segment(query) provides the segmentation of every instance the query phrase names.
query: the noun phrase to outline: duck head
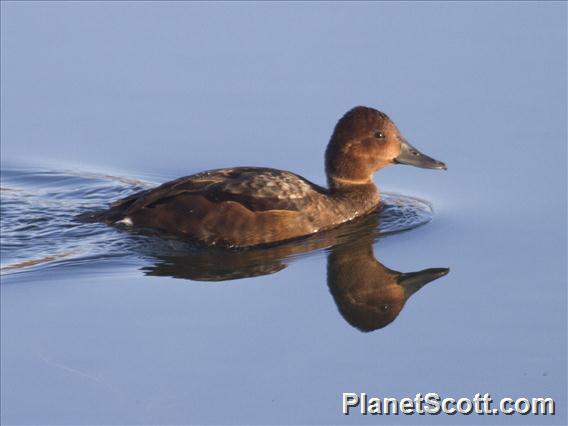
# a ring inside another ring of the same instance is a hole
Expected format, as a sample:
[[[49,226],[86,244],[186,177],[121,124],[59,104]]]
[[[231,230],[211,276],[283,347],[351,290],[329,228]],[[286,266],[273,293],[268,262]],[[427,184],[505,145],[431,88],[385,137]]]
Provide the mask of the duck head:
[[[337,123],[325,153],[326,171],[330,186],[346,184],[367,184],[371,182],[373,173],[384,167],[393,164],[405,164],[430,169],[447,170],[447,165],[424,154],[408,143],[394,123],[386,114],[369,107],[358,106],[347,112]]]

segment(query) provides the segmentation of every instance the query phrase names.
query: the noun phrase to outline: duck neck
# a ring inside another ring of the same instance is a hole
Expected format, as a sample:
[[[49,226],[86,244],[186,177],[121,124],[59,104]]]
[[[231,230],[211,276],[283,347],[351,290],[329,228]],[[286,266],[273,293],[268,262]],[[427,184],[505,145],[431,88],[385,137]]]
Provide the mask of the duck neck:
[[[357,178],[341,177],[329,174],[328,174],[327,178],[329,187],[330,189],[341,188],[349,187],[359,185],[374,185],[370,176],[366,178],[359,179]]]
[[[378,206],[380,199],[380,195],[377,188],[371,179],[363,180],[352,180],[343,178],[339,178],[329,175],[328,176],[329,192],[330,196],[336,204],[341,206],[345,214],[353,218],[367,213]]]

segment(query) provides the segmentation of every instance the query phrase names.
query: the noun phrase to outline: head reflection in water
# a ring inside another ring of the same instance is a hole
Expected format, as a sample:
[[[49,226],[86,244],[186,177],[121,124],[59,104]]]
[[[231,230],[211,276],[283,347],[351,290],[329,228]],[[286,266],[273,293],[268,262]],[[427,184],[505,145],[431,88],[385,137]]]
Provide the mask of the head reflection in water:
[[[330,232],[300,241],[262,249],[239,251],[204,249],[184,249],[172,255],[171,246],[166,255],[158,255],[154,249],[152,255],[157,258],[156,264],[142,268],[147,275],[155,275],[202,281],[220,281],[251,277],[275,273],[286,267],[294,255],[328,247],[327,283],[340,313],[348,323],[360,330],[367,332],[381,328],[392,322],[399,314],[408,298],[426,284],[447,274],[450,270],[446,268],[434,268],[412,273],[402,273],[389,269],[376,260],[373,253],[373,244],[379,234],[378,225],[379,213],[374,213],[362,219],[348,224]]]
[[[386,268],[374,258],[372,244],[368,244],[348,244],[334,248],[328,256],[327,283],[340,312],[347,322],[359,329],[366,332],[381,328],[392,322],[399,314],[408,298],[426,284],[449,273],[449,268],[433,268],[411,273],[402,273]]]

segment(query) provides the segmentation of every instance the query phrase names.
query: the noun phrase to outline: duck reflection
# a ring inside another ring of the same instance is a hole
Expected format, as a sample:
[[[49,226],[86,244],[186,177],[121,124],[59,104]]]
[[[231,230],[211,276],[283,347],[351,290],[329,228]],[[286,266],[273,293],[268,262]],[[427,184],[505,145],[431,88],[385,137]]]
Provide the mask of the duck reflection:
[[[349,324],[366,333],[386,326],[397,317],[409,297],[415,293],[426,284],[449,273],[449,268],[433,268],[415,272],[403,273],[387,268],[376,259],[373,252],[373,244],[380,235],[378,224],[379,212],[325,234],[287,244],[257,249],[234,251],[219,249],[200,249],[179,243],[170,243],[163,255],[152,254],[157,260],[154,264],[143,268],[146,275],[163,276],[202,281],[215,281],[232,280],[269,274],[283,270],[297,255],[323,249],[327,252],[327,284],[340,313]],[[172,251],[171,244],[179,246]]]
[[[381,328],[389,324],[397,317],[409,297],[416,292],[426,284],[449,273],[449,268],[431,268],[416,272],[403,273],[389,269],[375,259],[372,244],[364,242],[348,244],[332,249],[328,256],[327,275],[327,283],[340,313],[348,323],[362,331],[368,332]]]

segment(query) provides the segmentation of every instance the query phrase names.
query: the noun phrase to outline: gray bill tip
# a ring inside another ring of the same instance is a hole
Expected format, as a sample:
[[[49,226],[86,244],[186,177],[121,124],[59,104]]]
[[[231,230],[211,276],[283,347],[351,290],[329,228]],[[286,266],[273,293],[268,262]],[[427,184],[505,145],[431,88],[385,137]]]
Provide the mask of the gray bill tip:
[[[421,168],[443,170],[447,170],[447,164],[432,158],[421,152],[410,144],[405,140],[401,140],[401,152],[394,160],[395,163],[409,165]]]
[[[412,294],[428,283],[449,274],[449,268],[430,268],[421,271],[406,273],[401,273],[397,279],[398,284],[405,288],[408,295]]]

